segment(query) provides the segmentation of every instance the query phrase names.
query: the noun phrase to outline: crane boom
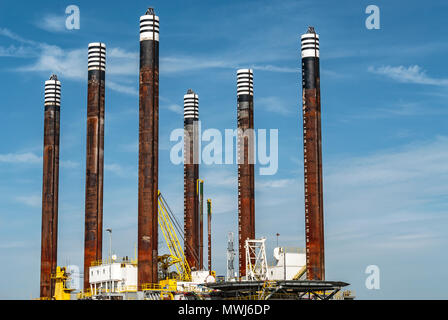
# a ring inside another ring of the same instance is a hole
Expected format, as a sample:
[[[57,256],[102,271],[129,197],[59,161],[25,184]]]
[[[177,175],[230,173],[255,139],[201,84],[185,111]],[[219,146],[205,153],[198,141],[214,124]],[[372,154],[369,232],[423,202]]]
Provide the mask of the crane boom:
[[[158,203],[158,216],[159,224],[168,247],[173,262],[175,261],[174,265],[182,281],[191,281],[191,270],[189,265],[184,254],[184,250],[183,250],[176,232],[176,228],[179,229],[179,227],[172,221],[177,222],[166,201],[159,190]]]

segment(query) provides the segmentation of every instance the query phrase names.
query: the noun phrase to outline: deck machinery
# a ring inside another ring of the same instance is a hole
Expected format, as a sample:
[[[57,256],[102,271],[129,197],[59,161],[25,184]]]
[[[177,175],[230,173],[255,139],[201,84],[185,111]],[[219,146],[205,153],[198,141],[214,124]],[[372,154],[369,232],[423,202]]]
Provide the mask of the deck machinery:
[[[163,195],[159,191],[158,198],[158,223],[169,252],[158,257],[158,282],[138,285],[137,280],[138,264],[137,260],[130,260],[126,257],[120,261],[114,256],[92,263],[89,269],[90,283],[90,289],[78,295],[78,299],[113,300],[133,299],[154,300],[167,300],[200,299],[209,294],[212,290],[206,287],[205,284],[215,282],[215,272],[211,270],[202,270],[192,271],[181,244],[181,240],[185,242],[182,227],[171,210]],[[211,201],[209,209],[211,212]]]

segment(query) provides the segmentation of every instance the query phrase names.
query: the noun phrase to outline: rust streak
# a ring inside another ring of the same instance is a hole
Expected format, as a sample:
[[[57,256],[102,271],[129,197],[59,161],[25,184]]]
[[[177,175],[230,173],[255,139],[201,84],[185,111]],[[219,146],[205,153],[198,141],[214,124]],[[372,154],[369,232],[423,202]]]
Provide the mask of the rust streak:
[[[188,263],[193,270],[198,270],[200,266],[199,245],[199,195],[197,191],[197,186],[199,175],[199,166],[196,160],[195,152],[197,153],[198,136],[197,127],[197,121],[185,120],[184,127],[185,136],[184,137],[185,158],[184,165],[184,215],[185,255]]]
[[[59,157],[60,116],[59,106],[52,105],[45,108],[44,131],[43,166],[42,212],[41,266],[40,297],[50,299],[54,296],[54,283],[51,279],[51,274],[56,272],[57,260],[57,244],[58,222],[58,201]]]
[[[314,60],[303,61],[304,75],[306,82],[304,79],[303,96],[303,124],[304,158],[304,171],[305,205],[306,248],[307,256],[307,278],[310,280],[325,280],[324,247],[323,187],[322,168],[321,119],[320,85],[319,72],[319,63],[318,58],[305,58]]]
[[[87,113],[87,131],[86,154],[86,178],[85,211],[85,232],[84,255],[84,289],[90,288],[89,279],[89,268],[93,262],[102,259],[103,200],[104,149],[104,128],[105,106],[105,76],[104,71],[97,70],[89,71],[88,88]]]
[[[239,239],[239,276],[243,278],[246,274],[246,266],[245,243],[246,239],[255,239],[255,226],[254,167],[254,156],[253,151],[254,143],[253,128],[254,124],[253,115],[253,96],[246,95],[238,98],[238,148],[239,152],[238,177],[238,205],[239,209],[238,213]]]
[[[138,188],[138,285],[140,290],[143,284],[152,283],[158,283],[158,271],[157,267],[158,249],[158,137],[159,127],[158,122],[159,118],[158,97],[159,93],[158,42],[151,40],[140,41],[140,64],[139,97],[139,165]]]

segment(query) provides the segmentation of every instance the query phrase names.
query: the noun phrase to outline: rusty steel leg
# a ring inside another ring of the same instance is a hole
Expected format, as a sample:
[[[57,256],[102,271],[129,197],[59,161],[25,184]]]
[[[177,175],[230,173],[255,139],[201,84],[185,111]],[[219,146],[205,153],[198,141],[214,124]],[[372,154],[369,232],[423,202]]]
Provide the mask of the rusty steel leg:
[[[84,269],[84,290],[90,288],[89,279],[89,268],[93,262],[102,259],[103,187],[104,159],[104,134],[105,100],[105,45],[100,43],[90,43],[89,48],[88,94],[87,107],[87,127],[86,158],[86,173],[85,218]]]
[[[42,208],[41,260],[40,291],[40,297],[44,299],[52,299],[54,294],[55,285],[50,276],[56,272],[57,262],[58,211],[59,161],[60,116],[60,90],[61,86],[56,76],[52,76],[45,84],[45,105],[44,128],[43,168]]]
[[[212,268],[212,256],[211,237],[211,221],[212,207],[212,203],[211,199],[208,199],[207,202],[207,216],[208,236],[208,266],[209,274],[211,274]]]
[[[302,69],[303,79],[302,83],[303,87],[303,128],[304,150],[304,172],[306,236],[307,276],[308,280],[325,280],[324,241],[323,190],[322,165],[321,126],[320,78],[319,71],[319,39],[311,27],[306,34],[302,36]]]
[[[196,181],[197,181],[195,173],[196,172],[194,164],[185,164],[184,169],[184,216],[185,254],[187,261],[192,269],[198,269],[199,263],[199,259],[197,247],[197,238],[196,234],[197,228],[197,222],[198,222],[196,213],[197,203]]]
[[[184,96],[184,238],[184,248],[186,259],[193,271],[201,268],[200,243],[199,190],[199,122],[199,96],[190,88]]]
[[[239,276],[243,278],[246,274],[246,264],[245,243],[246,239],[255,239],[255,214],[254,179],[254,136],[253,127],[254,123],[253,116],[253,72],[249,69],[241,69],[237,71],[238,85],[238,199],[239,253]]]
[[[185,246],[184,250],[187,261],[192,269],[199,269],[200,264],[199,257],[199,240],[198,233],[199,229],[198,225],[199,223],[198,204],[199,200],[198,196],[197,187],[199,171],[199,165],[195,161],[194,150],[196,149],[195,144],[197,141],[197,122],[190,119],[185,119],[184,130],[185,128],[185,135],[184,139],[185,143],[184,185],[184,224]]]
[[[198,180],[199,182],[199,251],[200,261],[199,266],[200,270],[204,270],[203,259],[204,252],[203,247],[203,240],[204,242],[203,235],[203,184],[204,184],[202,180]]]
[[[140,66],[139,89],[139,155],[138,198],[138,289],[142,290],[142,285],[150,283],[158,283],[158,208],[158,134],[159,128],[158,124],[159,116],[158,103],[159,87],[159,61],[158,18],[151,9],[145,15],[140,18]]]

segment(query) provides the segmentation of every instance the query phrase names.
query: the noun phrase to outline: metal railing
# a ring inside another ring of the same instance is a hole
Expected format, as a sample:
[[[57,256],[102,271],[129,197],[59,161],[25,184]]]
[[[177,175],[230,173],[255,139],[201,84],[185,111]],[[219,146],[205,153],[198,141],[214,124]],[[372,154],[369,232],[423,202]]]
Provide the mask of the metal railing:
[[[113,263],[128,264],[137,265],[138,261],[136,260],[129,260],[125,259],[119,260],[106,259],[102,259],[100,260],[96,260],[91,262],[91,266],[99,266]]]
[[[159,284],[149,283],[142,285],[142,290],[145,291],[177,291],[177,286],[171,285],[165,285],[163,286]]]
[[[77,294],[77,299],[80,300],[78,299],[83,299],[90,298],[92,295],[92,293],[90,289],[86,289],[86,290],[81,291],[78,293]]]
[[[137,286],[135,285],[130,285],[126,286],[120,286],[116,289],[97,288],[93,293],[90,289],[87,289],[78,293],[77,294],[77,299],[83,299],[90,298],[95,295],[113,293],[122,293],[133,292],[137,292]]]

